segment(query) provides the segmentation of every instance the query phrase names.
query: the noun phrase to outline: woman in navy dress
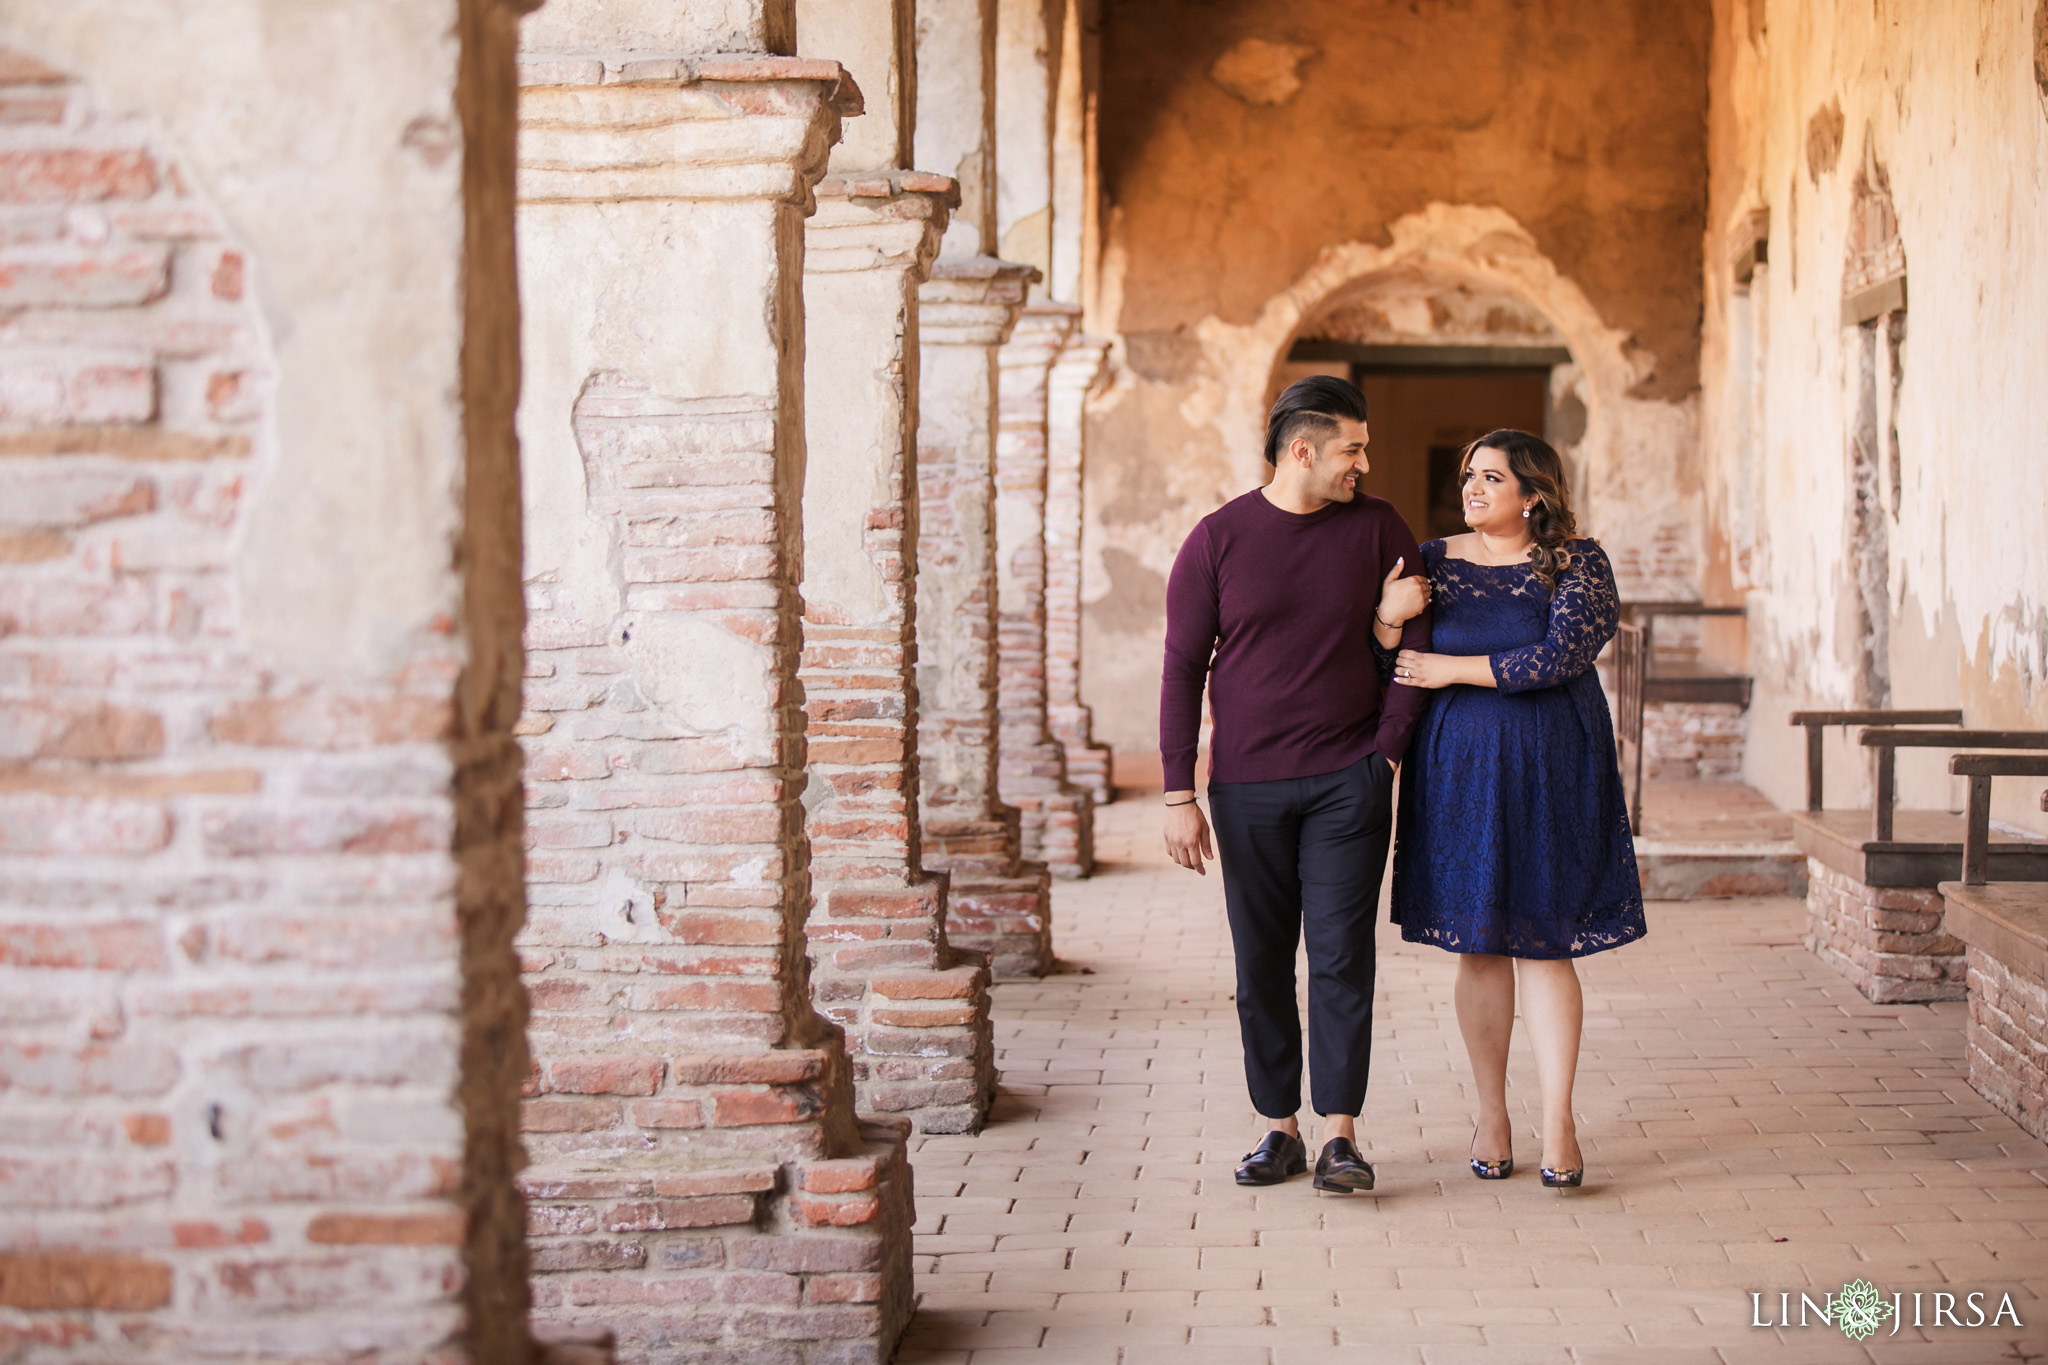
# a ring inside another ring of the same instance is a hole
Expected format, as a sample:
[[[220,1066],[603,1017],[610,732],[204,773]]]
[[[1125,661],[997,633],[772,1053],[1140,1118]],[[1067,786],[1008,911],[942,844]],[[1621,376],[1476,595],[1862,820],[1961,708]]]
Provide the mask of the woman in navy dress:
[[[1582,997],[1573,959],[1631,942],[1645,933],[1644,911],[1609,713],[1593,660],[1617,629],[1618,599],[1609,562],[1593,540],[1577,538],[1561,462],[1550,445],[1527,433],[1495,430],[1466,449],[1461,462],[1463,507],[1470,532],[1422,545],[1434,614],[1431,653],[1401,650],[1393,665],[1395,680],[1438,692],[1416,730],[1401,777],[1392,914],[1407,939],[1459,953],[1455,1001],[1480,1104],[1470,1158],[1476,1176],[1498,1180],[1513,1172],[1504,1080],[1518,984],[1544,1096],[1542,1181],[1548,1187],[1577,1187],[1584,1172],[1571,1103],[1582,1025]],[[1420,611],[1405,594],[1395,613]]]

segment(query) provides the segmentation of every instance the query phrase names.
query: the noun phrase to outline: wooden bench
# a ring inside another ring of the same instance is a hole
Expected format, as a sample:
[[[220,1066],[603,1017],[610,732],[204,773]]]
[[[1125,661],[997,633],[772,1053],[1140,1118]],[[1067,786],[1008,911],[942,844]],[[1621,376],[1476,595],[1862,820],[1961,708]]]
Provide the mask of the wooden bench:
[[[1881,711],[1795,712],[1791,720],[1807,730],[1807,810],[1793,813],[1795,837],[1805,855],[1866,886],[1932,888],[1953,874],[1963,850],[1965,816],[1949,811],[1896,809],[1896,750],[1903,747],[1958,749],[2048,749],[2048,732],[1901,727],[1961,726],[1960,711]],[[1870,810],[1825,810],[1821,731],[1828,725],[1865,725],[1859,743],[1871,752],[1874,800]],[[1998,880],[2048,880],[2048,843],[1998,836],[1989,843],[1987,856],[2000,867]]]
[[[1809,860],[1809,947],[1879,1003],[1959,999],[1965,995],[1963,947],[1943,926],[1944,908],[1937,886],[1955,872],[1963,853],[1966,817],[1949,811],[1896,810],[1896,750],[1902,747],[2048,749],[2048,732],[1961,730],[1962,712],[1951,710],[1798,711],[1790,719],[1807,733],[1807,809],[1793,815],[1794,840]],[[1874,799],[1870,810],[1824,810],[1823,731],[1828,725],[1865,726],[1859,741],[1871,754]],[[2000,836],[1986,844],[1999,879],[2048,878],[2048,843]]]
[[[1968,1000],[1967,1049],[1971,1086],[2037,1138],[2048,1140],[2048,989],[2048,880],[1991,880],[2006,870],[1991,859],[1990,817],[1992,778],[2002,776],[2048,777],[2048,756],[1967,754],[1953,757],[1949,771],[1970,779],[1961,880],[1941,882],[1946,927],[1966,948]],[[2048,812],[2048,790],[2042,791],[2041,809]]]

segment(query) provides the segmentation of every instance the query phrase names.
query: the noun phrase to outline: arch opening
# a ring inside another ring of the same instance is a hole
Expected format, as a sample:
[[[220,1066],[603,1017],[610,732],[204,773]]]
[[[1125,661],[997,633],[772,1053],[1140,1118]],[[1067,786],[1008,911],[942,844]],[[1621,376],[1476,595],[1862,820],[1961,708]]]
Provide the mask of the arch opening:
[[[1543,312],[1519,295],[1421,266],[1405,265],[1362,276],[1333,291],[1299,323],[1273,365],[1266,390],[1269,404],[1287,384],[1313,373],[1348,378],[1364,391],[1373,414],[1371,463],[1362,487],[1394,504],[1420,541],[1464,531],[1456,478],[1458,455],[1467,444],[1492,429],[1511,428],[1537,432],[1567,451],[1584,432],[1584,406],[1576,391],[1578,376],[1566,338]]]

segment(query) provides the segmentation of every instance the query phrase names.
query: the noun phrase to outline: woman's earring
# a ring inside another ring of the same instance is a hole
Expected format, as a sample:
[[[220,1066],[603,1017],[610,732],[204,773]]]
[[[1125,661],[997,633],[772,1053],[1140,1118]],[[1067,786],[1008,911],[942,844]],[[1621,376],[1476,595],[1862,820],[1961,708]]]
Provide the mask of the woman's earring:
[[[1528,519],[1531,514],[1531,509],[1525,508],[1522,514],[1523,519]]]

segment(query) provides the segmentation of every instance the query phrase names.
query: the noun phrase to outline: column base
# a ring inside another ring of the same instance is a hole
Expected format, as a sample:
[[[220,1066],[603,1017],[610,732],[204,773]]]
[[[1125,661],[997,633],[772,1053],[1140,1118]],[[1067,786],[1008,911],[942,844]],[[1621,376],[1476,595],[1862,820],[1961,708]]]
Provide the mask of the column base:
[[[912,883],[835,884],[825,891],[806,929],[811,941],[813,1003],[844,1030],[858,1113],[906,1118],[918,1132],[955,1134],[979,1131],[993,1097],[995,1073],[989,996],[990,967],[986,954],[953,946],[947,935],[949,879],[940,874]]]
[[[1020,838],[1024,858],[1045,864],[1053,877],[1064,880],[1083,879],[1093,874],[1093,797],[1084,789],[1067,788],[1059,791],[1005,793],[1006,801],[1020,810]]]
[[[947,941],[955,946],[986,953],[996,979],[1039,977],[1050,971],[1054,961],[1050,898],[1050,873],[1042,864],[1022,861],[1011,851],[1018,847],[1017,810],[1009,808],[1010,820],[926,820],[924,861],[929,866],[950,872],[951,888],[946,925]]]
[[[1112,750],[1091,740],[1092,716],[1087,706],[1048,706],[1048,727],[1064,753],[1066,777],[1068,784],[1089,791],[1096,805],[1107,805],[1115,800]]]
[[[549,1365],[652,1365],[656,1362],[743,1359],[768,1365],[885,1365],[912,1312],[911,1181],[905,1146],[908,1123],[886,1120],[862,1123],[863,1150],[845,1158],[638,1172],[527,1171],[519,1178],[528,1198],[536,1333],[547,1343]],[[611,1355],[602,1348],[607,1333],[616,1343]]]
[[[1054,959],[1051,940],[1050,875],[1041,865],[1019,864],[1017,877],[982,878],[964,874],[956,879],[947,922],[949,939],[963,947],[987,953],[993,975],[998,979],[1035,978],[1050,972]]]
[[[1874,1003],[1918,1003],[1964,999],[1966,968],[1963,944],[1943,929],[1943,896],[1933,887],[1871,887],[1814,859],[1809,859],[1807,947]]]

